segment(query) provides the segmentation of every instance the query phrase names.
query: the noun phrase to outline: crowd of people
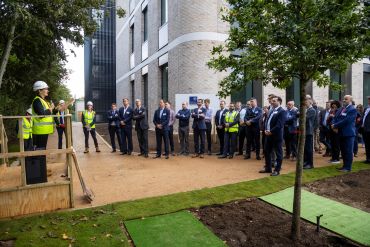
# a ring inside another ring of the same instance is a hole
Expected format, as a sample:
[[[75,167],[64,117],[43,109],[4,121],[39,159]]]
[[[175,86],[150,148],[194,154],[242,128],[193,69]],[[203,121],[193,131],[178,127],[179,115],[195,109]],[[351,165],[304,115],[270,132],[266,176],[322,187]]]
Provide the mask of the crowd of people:
[[[251,159],[251,154],[255,152],[255,158],[260,161],[263,156],[266,164],[260,173],[270,173],[272,177],[279,175],[284,159],[296,160],[298,153],[297,146],[300,133],[299,126],[299,120],[300,112],[293,101],[288,101],[286,107],[282,107],[282,98],[271,93],[268,97],[269,105],[262,108],[258,106],[257,99],[251,98],[243,107],[241,102],[230,102],[227,109],[225,100],[220,100],[220,108],[214,113],[209,99],[198,99],[196,109],[188,109],[188,102],[182,102],[182,108],[176,113],[168,101],[160,100],[158,109],[154,113],[153,121],[156,137],[156,155],[152,158],[159,158],[163,155],[167,160],[172,155],[176,155],[173,135],[175,122],[178,121],[178,132],[180,143],[180,149],[177,154],[186,156],[190,155],[189,141],[190,119],[193,119],[192,123],[194,146],[192,158],[204,158],[205,154],[212,155],[212,127],[214,123],[217,134],[219,148],[218,159],[233,159],[235,155],[244,155],[244,159]],[[306,111],[304,158],[304,169],[310,169],[314,168],[313,152],[322,153],[323,149],[321,143],[325,146],[323,157],[330,157],[329,163],[340,164],[340,156],[343,160],[343,166],[338,170],[345,171],[351,171],[353,158],[358,152],[359,140],[365,144],[366,150],[366,163],[370,163],[370,116],[368,119],[369,107],[365,109],[360,105],[355,106],[351,95],[345,95],[342,102],[334,100],[326,102],[325,108],[319,108],[308,94],[305,101]],[[115,140],[116,135],[121,155],[131,155],[133,148],[132,133],[134,120],[141,156],[149,158],[148,141],[148,131],[149,127],[146,108],[142,104],[140,99],[136,99],[134,108],[130,106],[129,101],[126,97],[123,101],[123,106],[118,109],[114,102],[107,114],[109,130],[113,152],[117,151]],[[87,109],[83,114],[82,120],[85,136],[86,146],[85,153],[89,152],[88,145],[89,132],[91,133],[98,151],[95,130],[95,117],[92,108],[92,102],[87,102]],[[164,152],[162,152],[162,141],[164,145]],[[283,148],[285,143],[285,156]]]

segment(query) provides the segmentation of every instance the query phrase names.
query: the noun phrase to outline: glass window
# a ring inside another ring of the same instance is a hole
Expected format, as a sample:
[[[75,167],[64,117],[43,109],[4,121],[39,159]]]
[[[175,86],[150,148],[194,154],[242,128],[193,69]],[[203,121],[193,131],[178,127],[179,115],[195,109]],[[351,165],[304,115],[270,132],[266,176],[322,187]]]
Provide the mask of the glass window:
[[[363,105],[366,106],[367,106],[368,103],[367,96],[370,96],[370,73],[366,72],[364,72],[363,75],[363,88],[364,86],[363,95]]]
[[[342,77],[340,73],[330,70],[330,78],[333,83],[343,84],[342,83]],[[329,99],[332,100],[339,100],[340,102],[341,97],[341,93],[340,91],[336,91],[332,89],[330,89],[329,92]]]
[[[133,105],[134,107],[135,101],[135,81],[131,81],[131,105]]]
[[[131,53],[134,53],[134,39],[135,41],[134,37],[135,39],[134,32],[134,26],[133,24],[130,28],[130,35],[131,49]]]
[[[161,93],[162,99],[167,100],[168,100],[168,64],[166,64],[161,67],[161,80],[162,88],[161,86],[162,91]]]
[[[148,74],[147,74],[143,76],[143,103],[147,110],[148,108]]]
[[[165,24],[166,22],[167,24],[168,18],[168,0],[161,0],[161,25]]]
[[[148,7],[146,7],[143,11],[143,42],[147,41],[148,37]]]
[[[300,104],[300,82],[298,78],[294,78],[292,83],[291,84],[291,85],[286,88],[286,102],[293,100],[297,106]]]

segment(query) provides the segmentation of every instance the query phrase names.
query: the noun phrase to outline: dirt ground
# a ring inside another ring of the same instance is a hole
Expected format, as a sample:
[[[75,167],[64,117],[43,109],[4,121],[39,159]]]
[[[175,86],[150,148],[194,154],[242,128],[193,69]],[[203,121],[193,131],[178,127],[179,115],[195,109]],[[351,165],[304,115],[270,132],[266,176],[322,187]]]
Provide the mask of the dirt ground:
[[[254,198],[252,199],[232,202],[222,205],[216,205],[202,208],[193,211],[197,217],[219,237],[232,247],[257,246],[325,246],[359,246],[343,238],[321,228],[320,233],[316,233],[316,227],[310,223],[302,221],[302,226],[301,230],[302,238],[298,244],[294,244],[289,237],[291,225],[291,215],[277,208]]]
[[[102,138],[98,136],[98,140],[102,153],[96,153],[90,137],[90,154],[84,154],[84,137],[81,123],[73,123],[73,145],[76,150],[81,169],[87,185],[95,194],[95,199],[92,203],[88,203],[83,200],[83,193],[76,172],[73,173],[74,191],[76,208],[97,206],[120,201],[125,201],[170,194],[235,183],[261,178],[270,175],[257,173],[264,165],[264,160],[258,161],[254,158],[245,161],[242,156],[237,156],[233,159],[219,160],[216,155],[207,156],[203,159],[179,156],[171,156],[169,160],[138,157],[136,152],[130,156],[123,156],[118,153],[110,153],[111,149]],[[6,188],[20,185],[20,171],[19,167],[0,169],[0,188]],[[48,181],[63,180],[65,156],[61,155],[49,157],[48,166],[53,173]],[[295,162],[283,160],[282,174],[295,171]],[[328,166],[327,159],[315,153],[314,161],[316,167]],[[50,137],[48,148],[53,148],[57,147],[56,135]],[[364,149],[360,148],[358,160],[364,160]],[[150,143],[154,141],[154,137],[150,137]],[[137,147],[135,141],[133,146]],[[215,144],[215,148],[219,145]]]
[[[329,178],[311,183],[311,184],[306,185],[306,189],[312,192],[352,206],[368,212],[370,213],[370,170],[364,170],[359,172],[347,174],[340,176]]]

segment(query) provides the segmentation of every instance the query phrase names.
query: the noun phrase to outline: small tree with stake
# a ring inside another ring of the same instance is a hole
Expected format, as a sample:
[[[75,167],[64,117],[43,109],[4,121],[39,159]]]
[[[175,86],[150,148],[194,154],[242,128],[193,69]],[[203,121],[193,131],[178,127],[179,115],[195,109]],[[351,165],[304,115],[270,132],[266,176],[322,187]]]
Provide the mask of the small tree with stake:
[[[222,19],[230,24],[231,28],[228,39],[225,44],[213,48],[211,60],[207,63],[209,67],[217,71],[231,71],[231,73],[221,81],[219,95],[224,97],[230,95],[232,91],[242,88],[251,80],[257,80],[265,85],[271,83],[274,87],[285,88],[291,84],[294,78],[300,79],[300,109],[299,126],[300,130],[294,190],[293,213],[291,233],[292,238],[295,242],[301,238],[300,229],[301,188],[302,181],[303,155],[305,136],[306,107],[304,103],[306,94],[305,87],[310,80],[315,81],[319,87],[332,86],[329,77],[323,73],[329,69],[342,72],[350,65],[369,54],[369,5],[367,1],[361,0],[261,0],[227,0],[231,8],[223,9]],[[238,57],[232,54],[239,50]]]

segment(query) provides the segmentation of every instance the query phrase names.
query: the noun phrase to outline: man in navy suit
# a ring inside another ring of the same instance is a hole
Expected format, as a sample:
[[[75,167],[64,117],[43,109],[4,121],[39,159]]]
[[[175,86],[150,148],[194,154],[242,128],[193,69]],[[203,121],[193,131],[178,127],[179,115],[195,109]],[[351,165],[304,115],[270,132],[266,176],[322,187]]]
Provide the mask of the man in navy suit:
[[[122,147],[121,142],[120,128],[120,124],[119,113],[117,109],[116,103],[112,103],[111,107],[111,111],[110,109],[107,114],[108,124],[108,128],[110,136],[110,138],[112,146],[112,153],[117,151],[116,150],[115,135],[117,136],[118,141],[120,149],[121,151]]]
[[[353,149],[355,134],[355,120],[357,115],[357,111],[353,105],[352,95],[345,95],[343,102],[343,107],[339,109],[338,113],[332,124],[332,128],[338,131],[340,139],[340,149],[342,154],[343,162],[343,167],[339,169],[340,171],[347,172],[351,171],[353,159]]]
[[[228,111],[225,107],[226,103],[224,100],[221,100],[220,103],[220,108],[216,113],[215,118],[215,122],[217,134],[219,140],[220,146],[219,153],[216,155],[223,155],[224,148],[224,144],[225,126],[223,125],[225,117],[225,116]]]
[[[294,105],[294,101],[288,101],[287,104],[287,118],[285,123],[284,136],[285,143],[286,147],[286,157],[288,160],[291,156],[291,160],[294,161],[297,157],[297,127],[298,113],[297,109]]]
[[[137,99],[135,103],[136,107],[133,114],[133,118],[135,121],[135,129],[137,133],[137,136],[140,149],[140,153],[139,156],[143,156],[148,159],[148,128],[149,130],[147,115],[146,109],[141,104],[141,100]]]
[[[265,144],[265,168],[259,172],[262,173],[271,173],[271,176],[279,176],[282,164],[283,152],[282,146],[283,140],[283,132],[284,126],[286,119],[286,112],[281,106],[282,100],[280,97],[274,96],[271,100],[271,109],[269,112],[265,125],[265,137],[266,135]],[[276,164],[274,172],[272,172],[271,152],[275,149],[276,159]]]
[[[313,160],[313,152],[314,148],[313,145],[314,139],[313,139],[315,132],[315,124],[317,121],[317,111],[313,108],[311,99],[306,99],[306,105],[307,109],[306,114],[306,130],[305,137],[304,158],[304,164],[303,169],[311,169],[314,167]]]
[[[155,126],[156,137],[157,153],[155,157],[153,158],[160,158],[162,153],[162,139],[164,140],[165,148],[165,158],[168,159],[169,157],[169,133],[170,129],[168,123],[169,125],[170,117],[170,110],[168,110],[165,106],[165,102],[161,99],[159,103],[159,108],[155,111],[153,119],[153,122]]]
[[[193,110],[191,115],[194,120],[192,125],[194,136],[194,142],[195,148],[194,155],[191,157],[193,158],[197,157],[204,158],[205,138],[206,129],[207,129],[205,122],[206,108],[201,106],[203,105],[203,99],[198,99],[197,104],[198,108],[197,108]],[[199,139],[200,141],[200,146],[199,143]]]
[[[244,118],[244,121],[246,125],[247,141],[245,159],[249,159],[251,155],[251,148],[253,143],[255,144],[256,158],[257,160],[261,160],[260,155],[260,138],[259,119],[261,118],[262,114],[262,109],[257,106],[257,101],[255,98],[251,98],[249,102],[250,102],[250,108],[248,108]]]
[[[125,155],[126,154],[131,155],[132,151],[133,151],[132,134],[132,123],[133,111],[129,104],[129,100],[125,97],[123,100],[123,105],[124,106],[119,109],[119,114],[121,129],[121,142],[122,144],[121,155]]]
[[[368,101],[368,106],[364,109],[364,113],[362,119],[361,126],[360,130],[362,134],[364,141],[365,145],[366,161],[365,159],[364,163],[370,164],[370,96],[367,97]]]

